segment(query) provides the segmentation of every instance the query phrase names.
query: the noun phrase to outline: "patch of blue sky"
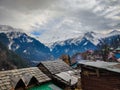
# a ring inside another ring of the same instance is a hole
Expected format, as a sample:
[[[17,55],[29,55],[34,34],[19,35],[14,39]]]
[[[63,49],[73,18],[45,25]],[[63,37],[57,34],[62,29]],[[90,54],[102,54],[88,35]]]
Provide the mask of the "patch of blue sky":
[[[36,36],[38,36],[44,33],[46,31],[44,30],[41,30],[37,31],[33,31],[30,33]]]

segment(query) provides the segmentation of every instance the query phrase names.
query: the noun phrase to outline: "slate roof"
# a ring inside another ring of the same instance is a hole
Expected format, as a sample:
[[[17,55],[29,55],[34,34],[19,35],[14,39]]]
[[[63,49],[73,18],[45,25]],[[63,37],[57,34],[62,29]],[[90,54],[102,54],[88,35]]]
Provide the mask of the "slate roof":
[[[55,78],[58,78],[56,79],[60,78],[66,82],[63,83],[70,85],[70,86],[74,85],[78,82],[78,78],[68,72],[60,72],[62,73],[55,74]]]
[[[63,61],[61,60],[55,60],[53,61],[43,61],[39,64],[41,64],[48,70],[50,70],[48,71],[52,74],[57,74],[58,73],[68,71],[73,69]],[[37,65],[38,67],[40,66],[38,65]]]
[[[30,79],[33,75],[36,79],[37,79],[39,83],[46,82],[50,80],[52,80],[42,72],[41,73],[41,69],[40,71],[37,67],[32,67],[28,68],[19,69],[4,71],[0,71],[0,90],[10,90],[11,88],[15,88],[16,85],[18,81],[22,79],[25,84],[25,81],[29,81],[27,82],[28,84],[30,80],[24,80],[26,79]],[[30,75],[31,77],[29,78],[22,78],[26,75]],[[17,78],[18,79],[13,79],[13,78]]]
[[[11,84],[14,89],[21,80],[23,86],[25,87],[25,83],[23,81],[20,77],[10,77],[11,80]]]
[[[82,62],[79,62],[79,64],[80,64],[93,67],[103,69],[114,72],[120,73],[120,63],[116,62],[110,62],[98,61],[94,62],[96,61],[86,61]]]
[[[114,50],[120,50],[120,47],[119,47]]]

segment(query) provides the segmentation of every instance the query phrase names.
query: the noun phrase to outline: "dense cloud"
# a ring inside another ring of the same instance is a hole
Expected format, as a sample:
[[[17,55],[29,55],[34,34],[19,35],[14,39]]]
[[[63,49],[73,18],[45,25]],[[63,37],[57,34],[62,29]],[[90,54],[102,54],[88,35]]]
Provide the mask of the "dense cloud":
[[[24,29],[25,32],[30,33],[38,37],[39,37],[40,40],[45,43],[49,41],[54,42],[52,41],[63,40],[69,38],[75,37],[79,36],[79,33],[89,31],[96,31],[103,32],[115,29],[120,29],[120,6],[120,1],[118,0],[0,0],[0,24],[7,24],[15,27]]]

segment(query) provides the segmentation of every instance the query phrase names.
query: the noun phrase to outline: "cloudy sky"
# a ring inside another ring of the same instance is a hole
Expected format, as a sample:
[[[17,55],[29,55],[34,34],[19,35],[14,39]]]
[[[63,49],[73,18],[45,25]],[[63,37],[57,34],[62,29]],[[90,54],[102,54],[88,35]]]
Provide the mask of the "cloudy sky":
[[[45,43],[59,40],[63,40],[68,38],[75,37],[79,36],[81,32],[82,33],[87,31],[106,32],[112,30],[116,30],[114,29],[120,30],[120,0],[0,0],[0,24],[4,25],[10,25],[16,28],[21,28],[25,31],[23,32],[29,33],[37,37],[40,41]]]

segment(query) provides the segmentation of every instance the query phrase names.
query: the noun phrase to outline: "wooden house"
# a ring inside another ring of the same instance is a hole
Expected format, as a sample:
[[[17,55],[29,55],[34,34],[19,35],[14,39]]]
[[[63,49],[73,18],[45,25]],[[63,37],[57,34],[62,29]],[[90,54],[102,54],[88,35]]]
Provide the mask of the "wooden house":
[[[43,61],[38,64],[37,67],[47,75],[50,77],[52,77],[53,74],[57,74],[58,73],[68,71],[73,69],[63,61],[61,60],[54,60],[52,61]]]
[[[88,61],[84,62],[79,62],[79,63],[81,67],[81,78],[82,90],[120,90],[120,63],[111,62],[97,61],[95,62],[91,61]]]
[[[12,90],[24,90],[25,88],[25,84],[23,80],[21,78],[17,77],[11,77],[11,82],[10,82],[12,86]],[[6,86],[7,88],[7,85]]]
[[[24,90],[28,89],[28,88],[33,86],[39,84],[50,81],[51,79],[42,72],[36,67],[32,67],[28,68],[19,69],[4,71],[0,71],[0,90]]]
[[[37,65],[41,71],[42,71],[47,75],[52,78],[53,82],[55,82],[58,86],[61,85],[60,87],[65,88],[67,86],[68,86],[72,87],[76,85],[78,81],[78,77],[76,77],[73,69],[67,64],[63,61],[61,60],[55,60],[53,61],[44,61],[42,62]]]
[[[120,47],[119,47],[114,50],[118,53],[120,53]]]

